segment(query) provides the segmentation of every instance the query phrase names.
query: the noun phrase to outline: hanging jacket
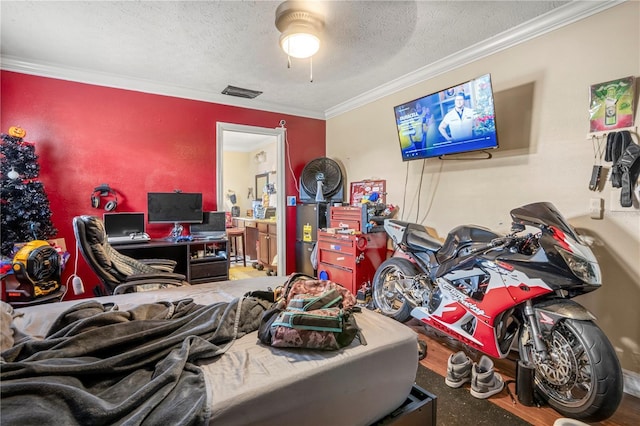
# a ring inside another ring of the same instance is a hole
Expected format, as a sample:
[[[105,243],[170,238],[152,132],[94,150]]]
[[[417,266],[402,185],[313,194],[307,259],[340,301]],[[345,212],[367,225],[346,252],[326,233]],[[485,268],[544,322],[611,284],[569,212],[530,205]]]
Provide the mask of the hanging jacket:
[[[640,145],[631,142],[627,147],[622,155],[615,164],[614,167],[618,169],[620,173],[621,191],[621,197],[620,202],[622,207],[632,207],[632,196],[640,171]]]

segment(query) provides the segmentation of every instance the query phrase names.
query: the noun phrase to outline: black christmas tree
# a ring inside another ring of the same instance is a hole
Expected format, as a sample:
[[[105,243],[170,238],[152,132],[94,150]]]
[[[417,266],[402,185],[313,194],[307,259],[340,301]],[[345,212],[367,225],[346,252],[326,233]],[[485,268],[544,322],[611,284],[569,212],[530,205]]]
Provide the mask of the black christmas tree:
[[[22,140],[26,133],[23,129],[16,127],[11,127],[8,134],[1,134],[0,157],[1,187],[0,191],[1,247],[1,254],[9,257],[13,256],[14,243],[51,238],[56,235],[57,229],[52,225],[50,205],[42,183],[37,180],[40,170],[34,144]]]

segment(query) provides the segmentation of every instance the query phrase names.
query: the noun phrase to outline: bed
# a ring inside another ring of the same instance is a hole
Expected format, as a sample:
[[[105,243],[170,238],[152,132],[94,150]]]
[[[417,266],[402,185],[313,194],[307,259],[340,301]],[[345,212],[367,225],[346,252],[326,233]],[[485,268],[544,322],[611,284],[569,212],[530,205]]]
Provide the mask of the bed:
[[[170,402],[162,410],[138,412],[125,420],[135,423],[195,423],[233,425],[361,425],[372,424],[403,404],[410,393],[414,384],[418,360],[416,333],[408,327],[366,309],[355,316],[366,340],[365,346],[357,339],[348,347],[338,351],[321,351],[273,348],[259,344],[256,331],[215,347],[213,356],[205,356],[194,362],[199,368],[192,368],[188,362],[180,374],[190,373],[176,381],[181,384],[164,398]],[[92,300],[103,306],[114,304],[120,312],[129,312],[143,306],[171,302],[178,306],[179,301],[192,300],[200,306],[224,306],[236,303],[247,291],[271,289],[284,283],[284,277],[264,277],[104,297]],[[79,301],[35,306],[15,310],[13,324],[19,338],[21,332],[37,341],[45,335],[62,314],[77,305]],[[10,389],[12,363],[3,364],[2,399],[1,403],[3,422],[19,418],[15,411],[20,409],[20,401]],[[87,419],[74,418],[73,411],[78,403],[75,397],[56,401],[60,411],[68,410],[67,417],[57,417],[81,423]],[[123,401],[111,401],[108,395],[98,395],[102,400],[98,404],[108,415],[115,405],[124,405]],[[133,372],[109,386],[125,388]],[[94,384],[91,374],[79,378],[81,387]],[[153,406],[156,395],[152,393],[152,398],[146,396],[141,406]],[[22,408],[25,418],[32,415],[32,410],[25,408],[29,399],[25,398]],[[41,385],[34,392],[48,392]],[[121,422],[123,418],[113,418],[107,422]],[[161,374],[154,370],[153,379]],[[116,365],[113,371],[117,372],[120,367]],[[59,346],[47,349],[60,350]]]

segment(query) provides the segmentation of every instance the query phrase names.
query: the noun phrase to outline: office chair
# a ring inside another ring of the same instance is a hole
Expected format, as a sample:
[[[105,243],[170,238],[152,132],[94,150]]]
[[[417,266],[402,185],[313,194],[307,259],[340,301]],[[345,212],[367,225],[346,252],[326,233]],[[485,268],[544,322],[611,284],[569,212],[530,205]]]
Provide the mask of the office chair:
[[[102,220],[94,216],[82,215],[73,218],[73,228],[77,246],[84,259],[101,281],[103,288],[97,287],[94,291],[97,296],[130,292],[152,290],[169,286],[176,286],[189,285],[184,275],[172,272],[176,264],[176,260],[164,259],[134,259],[120,253],[109,244]]]

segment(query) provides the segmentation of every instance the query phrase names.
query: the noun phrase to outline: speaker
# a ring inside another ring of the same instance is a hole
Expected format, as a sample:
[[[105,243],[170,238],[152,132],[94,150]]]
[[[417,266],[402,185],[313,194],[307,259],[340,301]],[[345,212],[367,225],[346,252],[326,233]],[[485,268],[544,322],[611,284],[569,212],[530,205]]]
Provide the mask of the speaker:
[[[91,196],[91,204],[93,208],[99,208],[101,203],[101,199],[106,197],[113,196],[113,199],[106,202],[104,206],[104,210],[108,212],[116,210],[117,204],[117,195],[115,191],[110,188],[108,184],[102,184],[95,188]]]

